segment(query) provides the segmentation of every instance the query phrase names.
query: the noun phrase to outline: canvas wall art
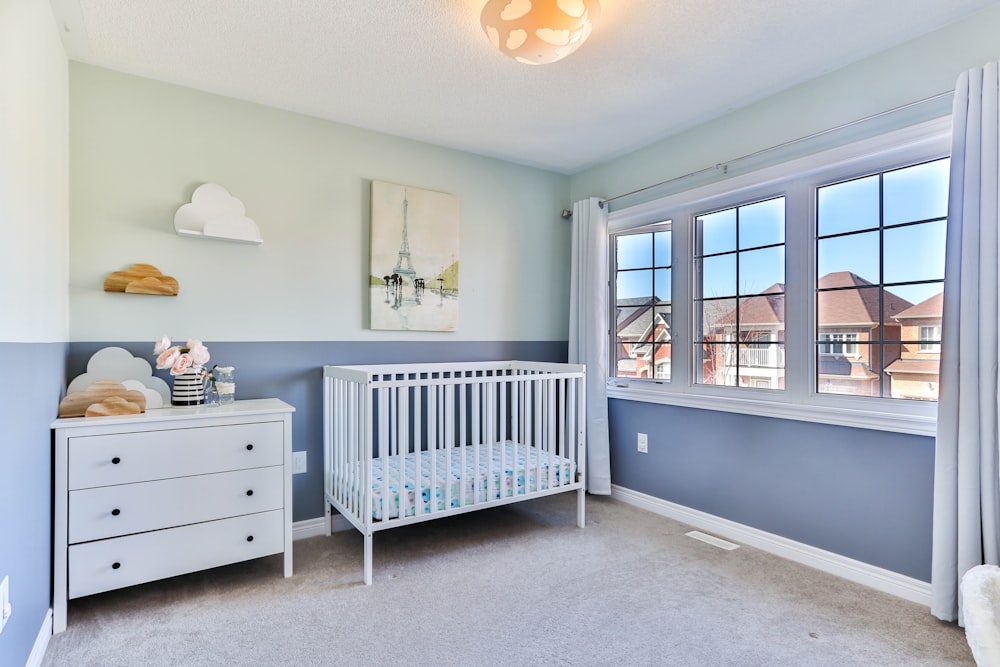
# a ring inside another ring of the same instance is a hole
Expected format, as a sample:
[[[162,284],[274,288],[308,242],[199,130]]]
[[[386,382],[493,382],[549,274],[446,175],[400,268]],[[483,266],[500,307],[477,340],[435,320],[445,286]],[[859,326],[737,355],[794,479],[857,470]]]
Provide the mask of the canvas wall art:
[[[372,329],[397,330],[455,331],[458,325],[459,295],[459,199],[451,194],[373,180],[371,194],[370,325]]]

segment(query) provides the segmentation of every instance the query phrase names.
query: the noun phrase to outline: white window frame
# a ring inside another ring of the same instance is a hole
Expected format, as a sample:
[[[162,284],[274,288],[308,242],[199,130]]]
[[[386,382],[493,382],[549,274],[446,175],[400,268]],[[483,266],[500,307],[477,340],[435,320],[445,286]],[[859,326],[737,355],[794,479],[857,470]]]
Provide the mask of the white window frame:
[[[793,160],[778,165],[610,212],[608,222],[613,256],[615,234],[635,231],[661,220],[672,220],[672,368],[670,380],[608,377],[608,397],[613,398],[931,436],[936,434],[937,403],[819,393],[816,388],[815,319],[816,188],[828,183],[949,156],[951,119],[943,117]],[[694,248],[693,219],[696,214],[778,196],[786,197],[786,257],[785,390],[771,390],[696,384],[692,336],[693,252]],[[615,331],[611,328],[608,344],[613,344]],[[616,302],[611,284],[610,304]]]

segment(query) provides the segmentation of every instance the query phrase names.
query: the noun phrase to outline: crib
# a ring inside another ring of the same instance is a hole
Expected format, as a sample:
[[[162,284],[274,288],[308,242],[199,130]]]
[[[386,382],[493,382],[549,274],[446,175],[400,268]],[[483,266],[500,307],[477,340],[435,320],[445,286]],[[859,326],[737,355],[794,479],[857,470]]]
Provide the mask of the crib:
[[[582,365],[513,361],[353,366],[324,366],[324,479],[327,535],[331,534],[336,511],[364,535],[364,583],[372,584],[372,542],[375,531],[570,491],[577,491],[577,526],[585,526],[585,373]]]

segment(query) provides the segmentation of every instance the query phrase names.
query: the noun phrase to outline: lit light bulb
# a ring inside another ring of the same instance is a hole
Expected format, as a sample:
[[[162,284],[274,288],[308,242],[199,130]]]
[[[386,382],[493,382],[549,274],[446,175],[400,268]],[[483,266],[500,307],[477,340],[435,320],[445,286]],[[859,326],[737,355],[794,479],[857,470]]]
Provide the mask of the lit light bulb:
[[[594,23],[600,17],[600,6],[598,0],[488,0],[481,13],[481,25],[493,45],[506,55],[526,64],[545,64],[555,62],[574,52],[590,36]]]

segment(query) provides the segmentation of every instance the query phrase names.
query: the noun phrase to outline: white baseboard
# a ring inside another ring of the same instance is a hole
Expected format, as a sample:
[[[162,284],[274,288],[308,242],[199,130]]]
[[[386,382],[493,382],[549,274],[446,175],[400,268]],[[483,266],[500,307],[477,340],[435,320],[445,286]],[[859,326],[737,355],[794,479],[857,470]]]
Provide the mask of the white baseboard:
[[[53,629],[53,613],[51,607],[44,618],[30,654],[25,664],[25,667],[41,667]]]
[[[931,584],[834,553],[795,541],[732,521],[612,484],[612,497],[629,504],[721,536],[841,577],[928,607],[931,603]]]
[[[298,540],[325,535],[325,518],[320,517],[299,521],[293,523],[293,540]],[[335,532],[352,529],[352,525],[342,516],[338,514],[333,517],[332,531]]]

